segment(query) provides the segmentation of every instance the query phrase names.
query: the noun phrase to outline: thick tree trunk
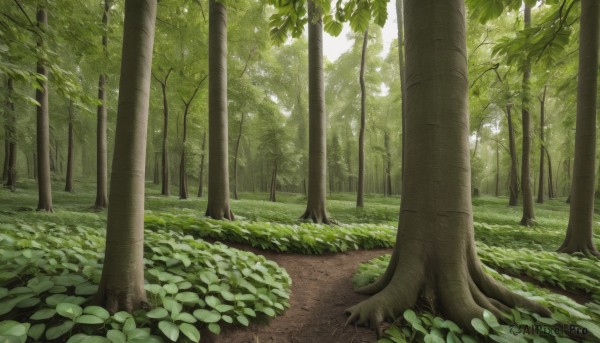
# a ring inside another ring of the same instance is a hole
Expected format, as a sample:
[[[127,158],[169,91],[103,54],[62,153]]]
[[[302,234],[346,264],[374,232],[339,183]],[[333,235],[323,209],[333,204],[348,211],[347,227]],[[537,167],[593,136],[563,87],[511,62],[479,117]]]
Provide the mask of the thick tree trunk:
[[[5,186],[9,188],[13,193],[16,189],[16,184],[17,172],[16,167],[17,145],[16,123],[16,119],[14,111],[14,104],[12,101],[12,94],[14,89],[12,77],[7,79],[7,93],[6,116],[6,140],[8,143],[7,156],[4,158],[7,163],[7,177]]]
[[[228,119],[227,96],[227,10],[225,5],[215,0],[209,0],[209,71],[209,160],[208,183],[209,183],[206,216],[216,219],[226,219],[233,220],[234,216],[230,208],[229,191],[228,156]]]
[[[402,130],[402,154],[401,159],[402,175],[401,173],[402,181],[404,183],[405,149],[405,134],[406,98],[405,94],[406,92],[405,64],[404,57],[404,17],[403,0],[396,0],[397,28],[397,33],[399,56],[399,60],[401,88],[402,114],[401,112]]]
[[[146,295],[144,287],[144,197],[147,126],[150,89],[152,57],[156,11],[156,0],[126,0],[122,57],[114,152],[111,177],[110,199],[108,209],[106,247],[103,268],[96,301],[112,313],[119,311],[132,311],[146,306]]]
[[[544,138],[545,114],[545,104],[546,92],[547,86],[545,86],[543,95],[540,99],[540,156],[539,167],[538,186],[537,203],[544,203],[544,184],[545,180],[544,169],[544,158],[545,142]]]
[[[106,74],[99,75],[98,90],[98,99],[100,103],[97,109],[97,134],[96,165],[97,191],[94,209],[103,209],[107,207],[108,171],[107,156],[108,152],[107,145],[107,100],[105,86],[106,88]],[[107,35],[110,5],[110,0],[104,0],[103,22],[104,32],[102,36],[102,43],[105,57],[108,57],[108,39]]]
[[[528,59],[525,63],[522,84],[522,153],[521,176],[521,188],[523,200],[523,215],[520,224],[524,226],[529,226],[533,224],[535,218],[533,204],[533,196],[531,187],[530,172],[531,133],[530,102],[530,62]],[[524,18],[525,29],[531,28],[531,8],[525,3]]]
[[[205,153],[206,139],[206,130],[204,130],[202,135],[201,156],[200,161],[199,182],[199,186],[198,190],[197,197],[202,197],[203,195],[203,188],[204,168],[204,164],[206,152]]]
[[[516,145],[511,113],[512,106],[511,104],[507,104],[506,112],[507,118],[509,138],[509,149],[511,161],[510,171],[509,188],[509,206],[517,206],[518,202],[518,195],[519,191],[518,180],[517,154],[516,149]]]
[[[243,129],[243,125],[245,116],[242,110],[241,116],[239,130],[236,142],[234,154],[233,178],[233,189],[234,199],[238,200],[237,183],[238,158],[240,143],[242,135]]]
[[[365,156],[364,149],[366,118],[366,94],[365,79],[366,53],[368,41],[368,30],[365,30],[364,34],[362,51],[360,72],[359,79],[361,91],[361,107],[360,124],[359,135],[358,158],[358,173],[357,196],[356,206],[362,208],[364,205],[364,198]]]
[[[326,182],[327,162],[326,139],[327,121],[325,109],[323,63],[323,23],[321,14],[322,10],[318,7],[313,0],[308,0],[308,46],[309,92],[309,166],[307,208],[301,219],[310,220],[316,223],[331,224],[326,209]]]
[[[484,308],[501,318],[501,312],[509,307],[525,307],[546,315],[551,313],[542,306],[513,293],[483,272],[475,247],[471,198],[468,103],[468,95],[465,11],[463,0],[422,0],[406,2],[406,41],[407,87],[406,167],[396,244],[390,264],[382,277],[373,284],[357,291],[374,296],[349,309],[349,322],[370,325],[380,333],[382,320],[400,318],[404,311],[415,306],[420,301],[436,308],[431,309],[466,329],[473,331],[470,320],[482,317]]]
[[[566,253],[582,253],[586,255],[600,256],[593,239],[594,190],[595,178],[596,136],[596,109],[598,65],[598,59],[600,15],[600,6],[598,0],[582,0],[581,5],[579,52],[578,89],[575,143],[575,154],[569,218],[566,236],[558,251]]]
[[[47,79],[39,81],[41,86],[36,91],[36,101],[41,105],[37,107],[37,156],[38,178],[38,187],[39,195],[37,209],[39,211],[53,212],[50,167],[50,152],[49,129],[48,94],[48,84],[47,82],[48,72],[43,60],[38,60],[37,65],[37,73],[45,77]],[[47,29],[47,14],[45,8],[38,8],[37,15],[38,28],[43,32]],[[42,39],[37,43],[40,48],[44,43]]]
[[[73,192],[73,165],[74,155],[73,157],[74,149],[74,144],[73,121],[74,109],[73,100],[70,98],[69,107],[68,137],[67,158],[67,166],[66,179],[65,192]]]

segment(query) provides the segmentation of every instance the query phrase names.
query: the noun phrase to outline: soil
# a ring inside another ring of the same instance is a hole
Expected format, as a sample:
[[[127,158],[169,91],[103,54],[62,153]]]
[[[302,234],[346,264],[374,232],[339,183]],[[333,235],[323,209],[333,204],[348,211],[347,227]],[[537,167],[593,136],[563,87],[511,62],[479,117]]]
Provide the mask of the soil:
[[[367,328],[345,325],[347,317],[345,313],[346,309],[367,298],[367,296],[356,294],[352,289],[351,277],[359,265],[381,255],[391,253],[392,249],[385,249],[350,251],[345,253],[317,255],[285,254],[259,250],[239,245],[228,243],[228,245],[257,254],[276,262],[287,271],[292,280],[292,293],[289,301],[290,307],[283,314],[271,319],[268,323],[253,323],[246,327],[233,326],[223,327],[220,335],[214,335],[207,331],[202,332],[202,340],[215,343],[330,343],[337,342],[344,343],[377,342],[375,332]]]

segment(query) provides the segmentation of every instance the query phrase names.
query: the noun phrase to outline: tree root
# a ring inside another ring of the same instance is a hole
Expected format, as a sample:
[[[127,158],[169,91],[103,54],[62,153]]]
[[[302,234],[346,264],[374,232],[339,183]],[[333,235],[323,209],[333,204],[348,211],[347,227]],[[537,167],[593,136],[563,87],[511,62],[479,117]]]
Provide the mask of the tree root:
[[[321,209],[315,209],[308,207],[302,216],[299,217],[300,220],[309,220],[313,222],[314,223],[330,225],[335,224],[335,222],[328,217],[328,215],[325,210]]]

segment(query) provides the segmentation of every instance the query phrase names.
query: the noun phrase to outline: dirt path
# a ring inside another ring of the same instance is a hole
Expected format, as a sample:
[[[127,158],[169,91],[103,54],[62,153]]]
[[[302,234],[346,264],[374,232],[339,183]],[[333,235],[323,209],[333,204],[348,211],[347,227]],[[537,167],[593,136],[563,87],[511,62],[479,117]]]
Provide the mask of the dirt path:
[[[391,253],[391,249],[363,250],[344,253],[319,255],[284,254],[262,251],[235,244],[231,246],[244,250],[248,250],[274,261],[287,270],[292,280],[292,293],[290,299],[290,308],[281,315],[271,319],[267,324],[252,324],[247,328],[235,326],[223,327],[223,331],[218,337],[207,332],[202,333],[202,340],[217,343],[323,343],[338,342],[342,343],[376,342],[376,337],[374,332],[366,328],[350,326],[345,327],[346,316],[344,310],[366,298],[353,292],[350,278],[359,264],[384,254]]]

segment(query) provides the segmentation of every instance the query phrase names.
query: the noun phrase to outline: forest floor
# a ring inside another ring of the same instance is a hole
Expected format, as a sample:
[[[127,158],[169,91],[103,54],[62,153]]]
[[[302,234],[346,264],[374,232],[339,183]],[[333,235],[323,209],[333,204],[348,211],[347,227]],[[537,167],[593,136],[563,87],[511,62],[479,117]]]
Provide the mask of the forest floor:
[[[231,326],[218,335],[211,335],[207,330],[202,336],[210,342],[219,343],[310,343],[333,342],[355,343],[376,341],[376,336],[371,329],[345,324],[346,320],[345,310],[368,297],[353,292],[351,277],[360,263],[364,263],[383,254],[391,253],[391,249],[361,250],[335,254],[316,255],[286,254],[263,251],[240,245],[228,244],[238,249],[251,251],[277,263],[287,271],[292,280],[292,293],[290,299],[290,307],[281,315],[272,319],[267,323],[252,323],[249,327]]]

